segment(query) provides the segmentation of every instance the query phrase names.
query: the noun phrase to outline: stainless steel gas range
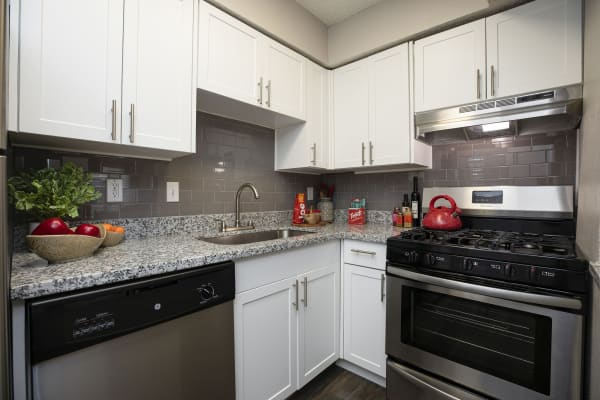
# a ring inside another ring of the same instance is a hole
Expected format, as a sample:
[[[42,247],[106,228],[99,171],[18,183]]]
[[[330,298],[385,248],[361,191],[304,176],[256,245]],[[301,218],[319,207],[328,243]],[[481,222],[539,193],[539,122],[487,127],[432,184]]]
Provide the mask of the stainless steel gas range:
[[[449,194],[464,208],[463,229],[455,232],[430,231],[422,229],[408,231],[387,240],[387,320],[386,324],[387,382],[387,399],[488,399],[569,400],[582,398],[584,328],[588,285],[588,263],[577,256],[574,243],[574,225],[571,187],[487,187],[483,188],[434,188],[425,190],[424,203],[435,194]]]

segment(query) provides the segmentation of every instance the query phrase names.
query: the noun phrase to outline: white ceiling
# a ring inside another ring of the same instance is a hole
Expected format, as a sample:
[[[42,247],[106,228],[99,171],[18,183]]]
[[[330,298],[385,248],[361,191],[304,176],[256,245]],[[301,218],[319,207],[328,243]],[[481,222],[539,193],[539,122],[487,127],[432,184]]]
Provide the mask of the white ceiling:
[[[296,0],[302,7],[306,9],[324,23],[325,25],[330,26],[342,21],[351,16],[369,7],[384,0]]]

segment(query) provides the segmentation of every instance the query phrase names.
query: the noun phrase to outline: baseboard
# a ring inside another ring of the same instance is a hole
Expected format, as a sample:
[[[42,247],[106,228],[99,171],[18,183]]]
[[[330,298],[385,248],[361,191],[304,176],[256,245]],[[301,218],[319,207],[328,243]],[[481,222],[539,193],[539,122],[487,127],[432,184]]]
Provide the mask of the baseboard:
[[[367,370],[354,364],[342,359],[338,359],[335,364],[340,367],[349,371],[382,387],[386,388],[386,379]]]

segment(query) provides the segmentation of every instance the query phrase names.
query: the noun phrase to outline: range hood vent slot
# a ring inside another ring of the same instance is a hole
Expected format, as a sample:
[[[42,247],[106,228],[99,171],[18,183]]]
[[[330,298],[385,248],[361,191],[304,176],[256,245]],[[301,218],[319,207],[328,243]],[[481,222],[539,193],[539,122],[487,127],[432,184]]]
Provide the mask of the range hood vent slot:
[[[572,130],[578,127],[581,119],[582,109],[582,85],[575,85],[545,91],[484,101],[473,104],[451,108],[415,113],[416,139],[432,145],[438,144],[461,143],[470,140],[485,137],[492,137],[511,136]],[[481,126],[509,121],[509,128],[496,131],[484,130]]]

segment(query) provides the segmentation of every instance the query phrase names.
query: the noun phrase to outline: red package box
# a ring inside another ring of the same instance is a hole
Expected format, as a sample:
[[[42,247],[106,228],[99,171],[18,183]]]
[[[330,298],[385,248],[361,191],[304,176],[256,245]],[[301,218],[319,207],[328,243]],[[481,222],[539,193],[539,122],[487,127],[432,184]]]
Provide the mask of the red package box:
[[[366,223],[366,209],[364,208],[349,208],[348,211],[348,223],[350,224],[357,225],[361,225]]]

